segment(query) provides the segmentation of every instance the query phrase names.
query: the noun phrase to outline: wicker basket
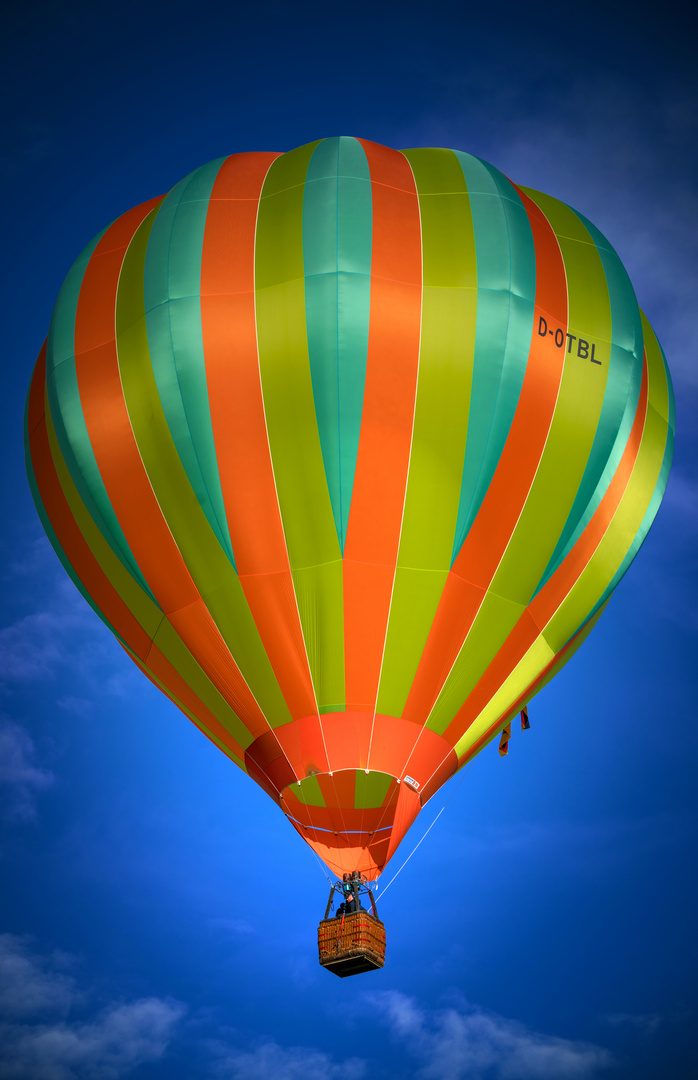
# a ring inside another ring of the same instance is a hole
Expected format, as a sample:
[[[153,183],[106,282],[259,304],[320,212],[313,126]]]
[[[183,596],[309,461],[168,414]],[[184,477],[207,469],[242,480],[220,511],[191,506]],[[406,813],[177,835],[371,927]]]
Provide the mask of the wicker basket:
[[[360,911],[335,918],[321,921],[318,928],[319,964],[341,977],[381,968],[385,958],[385,925],[367,912]]]

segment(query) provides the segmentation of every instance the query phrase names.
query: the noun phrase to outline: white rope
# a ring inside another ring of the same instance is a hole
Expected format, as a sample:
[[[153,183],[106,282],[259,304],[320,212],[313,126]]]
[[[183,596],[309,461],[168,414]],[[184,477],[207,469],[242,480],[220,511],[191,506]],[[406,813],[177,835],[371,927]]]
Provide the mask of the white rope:
[[[330,885],[334,887],[334,883],[327,873],[322,863],[314,849],[309,845],[308,845],[314,856],[323,875],[330,884]]]
[[[403,863],[380,893],[377,899],[382,899],[385,893],[390,886],[416,851],[436,823],[459,788],[465,778],[472,767],[473,762],[471,762],[454,790],[446,801],[434,820],[412,850]]]

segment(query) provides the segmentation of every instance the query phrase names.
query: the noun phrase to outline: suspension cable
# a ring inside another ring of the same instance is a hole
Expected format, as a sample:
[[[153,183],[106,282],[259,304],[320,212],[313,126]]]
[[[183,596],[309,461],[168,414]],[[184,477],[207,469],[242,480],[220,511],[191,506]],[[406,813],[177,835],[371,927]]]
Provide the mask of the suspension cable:
[[[472,767],[472,761],[461,778],[458,784],[444,804],[438,814],[402,864],[387,884],[381,891],[377,899],[382,899],[385,893],[390,886],[416,851],[438,820],[454,796]]]
[[[326,879],[333,888],[334,886],[334,881],[330,878],[325,869],[322,863],[314,849],[308,844],[317,862],[321,872]]]

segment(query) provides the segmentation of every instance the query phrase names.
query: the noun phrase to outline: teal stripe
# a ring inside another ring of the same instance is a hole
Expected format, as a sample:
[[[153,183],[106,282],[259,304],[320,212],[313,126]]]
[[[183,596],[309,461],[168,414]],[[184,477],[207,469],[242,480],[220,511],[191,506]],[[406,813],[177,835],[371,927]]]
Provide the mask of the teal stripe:
[[[675,410],[675,400],[671,376],[661,344],[657,340],[657,344],[663,362],[667,385],[669,410],[667,433],[667,441],[656,486],[640,528],[629,551],[615,576],[606,591],[599,604],[612,592],[629,567],[644,541],[661,503],[665,492],[673,458],[676,419]]]
[[[87,265],[106,229],[104,229],[84,250],[72,266],[59,293],[53,312],[47,341],[46,372],[48,404],[59,445],[68,469],[79,494],[96,525],[116,555],[151,598],[155,602],[127,542],[111,504],[92,449],[79,394],[75,358],[75,324],[79,295]]]
[[[369,326],[372,237],[372,202],[370,173],[365,153],[357,139],[345,137],[322,140],[309,161],[303,197],[303,254],[308,348],[314,401],[323,460],[340,550],[344,549],[358,450],[366,371]]]
[[[452,561],[456,558],[488,488],[500,457],[516,410],[527,364],[533,327],[536,273],[534,244],[528,217],[518,194],[511,183],[495,168],[463,152],[454,151],[464,174],[472,211],[477,263],[478,298],[473,376],[466,449]]]
[[[555,572],[584,531],[600,503],[617,469],[628,441],[638,404],[643,370],[643,340],[641,320],[634,290],[627,274],[617,254],[603,235],[582,215],[574,211],[588,230],[601,259],[609,291],[612,333],[608,377],[599,422],[587,465],[567,521],[547,567],[533,594],[535,596]]]
[[[85,600],[114,635],[121,644],[125,646],[124,642],[90,596],[64,552],[44,507],[39,490],[31,458],[28,427],[28,408],[31,385],[31,381],[25,404],[24,428],[25,467],[29,484],[36,510],[46,534],[56,554],[67,573]]]
[[[234,560],[221,487],[210,413],[201,321],[201,265],[205,225],[212,188],[224,157],[196,170],[173,188],[159,209],[150,236],[145,260],[144,287],[147,335],[156,384],[171,434],[189,481],[212,529],[230,559]]]
[[[669,436],[672,441],[672,454],[673,452],[673,441],[676,423],[676,410],[674,390],[671,376],[663,349],[660,343],[657,342],[663,361],[666,375],[668,396],[669,400],[669,413],[668,420]],[[665,488],[668,478],[668,469],[664,482]],[[671,465],[671,457],[668,465],[669,469]],[[662,472],[662,476],[664,466],[662,466]]]

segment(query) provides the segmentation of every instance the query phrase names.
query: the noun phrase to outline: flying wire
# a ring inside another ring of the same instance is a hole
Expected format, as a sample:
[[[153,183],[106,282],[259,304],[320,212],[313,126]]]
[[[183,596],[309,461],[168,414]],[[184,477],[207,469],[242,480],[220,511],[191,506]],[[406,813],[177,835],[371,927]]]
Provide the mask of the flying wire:
[[[317,862],[321,872],[331,886],[334,886],[334,883],[327,873],[322,863],[314,849],[312,847],[310,848]]]
[[[429,833],[454,796],[472,767],[473,762],[471,762],[458,784],[444,804],[435,818],[402,864],[387,884],[378,895],[377,899],[382,898],[387,890],[414,854],[423,841]]]

